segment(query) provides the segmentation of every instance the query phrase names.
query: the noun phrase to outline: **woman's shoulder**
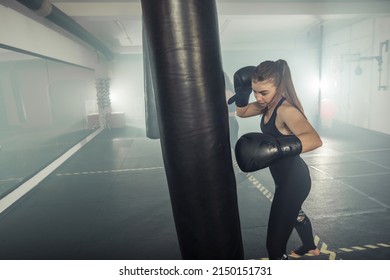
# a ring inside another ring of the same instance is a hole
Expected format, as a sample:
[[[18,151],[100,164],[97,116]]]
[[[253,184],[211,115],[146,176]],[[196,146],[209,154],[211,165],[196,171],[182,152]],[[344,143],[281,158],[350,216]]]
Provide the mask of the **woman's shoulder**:
[[[301,114],[300,110],[286,100],[285,99],[279,107],[278,110],[278,115],[280,115],[283,117],[287,117],[296,114]]]
[[[287,101],[289,100],[284,99],[281,103],[278,108],[278,112],[291,110],[293,108],[295,108],[292,104]]]

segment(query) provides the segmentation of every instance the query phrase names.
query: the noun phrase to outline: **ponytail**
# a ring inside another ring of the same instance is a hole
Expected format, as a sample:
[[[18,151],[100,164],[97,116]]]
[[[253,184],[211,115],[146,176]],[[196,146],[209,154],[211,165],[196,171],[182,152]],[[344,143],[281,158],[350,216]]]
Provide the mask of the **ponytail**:
[[[279,85],[280,86],[276,85],[277,89],[277,93],[281,95],[286,98],[287,101],[295,107],[305,116],[304,112],[303,107],[298,97],[293,83],[290,69],[286,61],[281,59],[280,59],[275,62],[278,66],[280,73],[280,77],[281,77]]]

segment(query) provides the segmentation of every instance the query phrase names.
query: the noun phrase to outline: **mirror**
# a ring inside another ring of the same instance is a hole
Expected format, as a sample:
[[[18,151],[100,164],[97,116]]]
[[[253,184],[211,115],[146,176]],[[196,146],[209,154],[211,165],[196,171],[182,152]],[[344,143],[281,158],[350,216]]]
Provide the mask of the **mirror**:
[[[96,126],[88,127],[87,116],[98,112],[96,100],[95,78],[93,70],[65,63],[31,55],[20,53],[12,50],[0,49],[0,199],[9,193],[53,161],[74,145],[93,132]]]

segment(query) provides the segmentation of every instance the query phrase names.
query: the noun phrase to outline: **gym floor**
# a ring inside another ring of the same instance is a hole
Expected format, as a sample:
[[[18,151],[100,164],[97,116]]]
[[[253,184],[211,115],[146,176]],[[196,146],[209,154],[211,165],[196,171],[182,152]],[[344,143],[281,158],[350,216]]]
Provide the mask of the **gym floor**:
[[[127,259],[131,260],[166,259],[181,259],[172,213],[159,140],[146,139],[142,131],[135,128],[105,130],[57,169],[29,193],[0,215],[0,259],[16,260],[81,259]],[[312,177],[312,190],[303,208],[312,221],[316,242],[322,253],[318,256],[305,256],[300,259],[315,260],[339,259],[352,260],[390,260],[390,145],[389,136],[342,128],[338,130],[320,132],[325,145],[318,150],[301,155],[309,166]],[[268,215],[274,191],[274,185],[268,169],[250,173],[241,173],[233,160],[236,176],[245,259],[263,259],[267,257],[265,243]],[[295,230],[288,244],[288,252],[301,245]]]

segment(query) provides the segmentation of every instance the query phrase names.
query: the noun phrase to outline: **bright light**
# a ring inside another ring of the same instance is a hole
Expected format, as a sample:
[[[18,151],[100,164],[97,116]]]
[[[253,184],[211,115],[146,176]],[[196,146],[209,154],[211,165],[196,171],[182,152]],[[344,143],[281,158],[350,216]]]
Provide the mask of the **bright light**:
[[[318,87],[321,91],[325,91],[329,88],[329,84],[326,79],[321,79],[323,80],[319,81]]]

